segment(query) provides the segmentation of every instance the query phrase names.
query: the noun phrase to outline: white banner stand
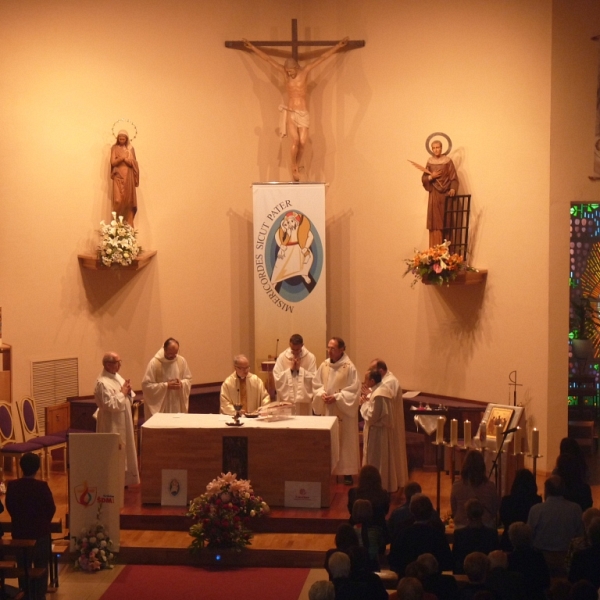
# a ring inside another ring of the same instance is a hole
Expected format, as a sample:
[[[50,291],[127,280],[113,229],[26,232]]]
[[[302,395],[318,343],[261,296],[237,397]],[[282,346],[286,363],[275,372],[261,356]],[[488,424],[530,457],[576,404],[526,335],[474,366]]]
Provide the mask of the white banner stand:
[[[85,433],[84,434],[69,434],[69,510],[71,535],[79,537],[82,530],[94,526],[97,521],[100,508],[99,522],[106,528],[113,543],[113,551],[118,552],[120,548],[120,512],[124,499],[125,453],[119,434]],[[74,540],[71,539],[70,552],[75,551]]]

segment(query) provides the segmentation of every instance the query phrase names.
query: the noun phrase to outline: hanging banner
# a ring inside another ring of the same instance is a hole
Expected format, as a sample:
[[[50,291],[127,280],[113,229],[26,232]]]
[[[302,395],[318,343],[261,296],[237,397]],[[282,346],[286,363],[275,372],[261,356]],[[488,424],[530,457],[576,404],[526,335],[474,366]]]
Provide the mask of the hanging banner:
[[[292,334],[297,333],[303,335],[305,346],[316,355],[318,364],[324,357],[326,342],[326,272],[325,249],[325,184],[253,184],[254,230],[253,251],[255,315],[255,355],[259,372],[262,363],[285,349]]]
[[[83,529],[93,529],[98,521],[103,525],[113,543],[112,551],[118,552],[120,547],[120,510],[123,505],[124,495],[125,451],[120,442],[120,434],[85,433],[69,435],[69,498],[70,530],[74,536],[80,536]],[[71,537],[71,552],[75,551],[74,541]]]

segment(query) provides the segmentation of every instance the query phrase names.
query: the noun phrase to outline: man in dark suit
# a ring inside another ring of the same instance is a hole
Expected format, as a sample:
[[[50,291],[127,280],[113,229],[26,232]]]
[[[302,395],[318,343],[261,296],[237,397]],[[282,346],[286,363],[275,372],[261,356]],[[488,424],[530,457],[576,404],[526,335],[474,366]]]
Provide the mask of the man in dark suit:
[[[35,478],[40,466],[40,458],[37,454],[27,453],[20,458],[20,464],[23,474],[22,478],[8,482],[6,496],[6,507],[11,517],[12,525],[11,535],[13,539],[35,539],[36,543],[33,553],[33,561],[35,568],[48,568],[51,544],[51,522],[56,509],[51,490],[46,482]],[[47,577],[43,577],[38,585],[36,599],[44,599],[47,591]],[[26,583],[20,581],[21,588]]]

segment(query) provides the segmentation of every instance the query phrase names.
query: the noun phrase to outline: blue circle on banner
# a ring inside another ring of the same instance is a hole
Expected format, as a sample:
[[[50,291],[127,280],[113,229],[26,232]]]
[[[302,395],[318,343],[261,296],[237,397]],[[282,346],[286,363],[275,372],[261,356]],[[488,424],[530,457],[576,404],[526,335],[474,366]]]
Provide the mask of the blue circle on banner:
[[[278,295],[289,302],[297,303],[308,297],[318,282],[323,269],[324,257],[323,246],[318,232],[311,222],[310,232],[314,235],[310,250],[313,256],[313,261],[308,275],[312,282],[307,283],[302,275],[293,276],[277,283],[271,283]],[[283,213],[273,224],[267,237],[265,248],[265,260],[266,270],[271,281],[273,274],[279,249],[275,236],[280,227],[283,220],[287,215]],[[293,212],[309,220],[305,214],[295,208]]]

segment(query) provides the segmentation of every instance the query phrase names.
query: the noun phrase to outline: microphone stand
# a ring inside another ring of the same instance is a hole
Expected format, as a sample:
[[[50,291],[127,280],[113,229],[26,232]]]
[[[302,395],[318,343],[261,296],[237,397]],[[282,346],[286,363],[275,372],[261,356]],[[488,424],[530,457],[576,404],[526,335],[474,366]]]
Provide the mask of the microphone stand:
[[[506,438],[510,433],[514,433],[516,430],[516,428],[506,429],[502,434],[502,439],[500,445],[500,447],[496,449],[496,456],[493,461],[488,478],[491,478],[493,473],[495,472],[495,482],[497,491],[500,497],[502,496],[501,483],[502,483],[501,474],[501,459],[502,451]]]

